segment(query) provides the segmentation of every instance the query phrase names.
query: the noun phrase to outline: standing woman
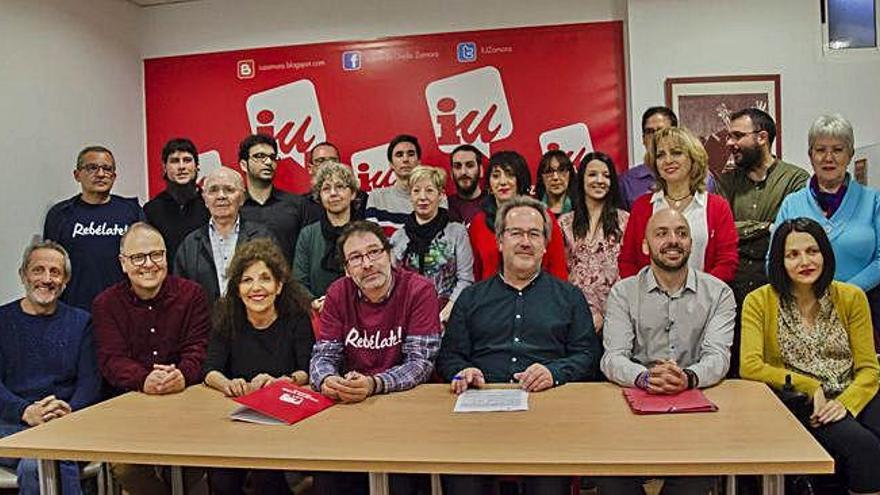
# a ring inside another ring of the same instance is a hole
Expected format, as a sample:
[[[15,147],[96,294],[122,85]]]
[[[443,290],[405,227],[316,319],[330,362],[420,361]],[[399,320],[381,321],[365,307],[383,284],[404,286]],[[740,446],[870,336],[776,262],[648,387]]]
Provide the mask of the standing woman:
[[[579,198],[575,203],[573,212],[558,217],[565,244],[569,281],[583,292],[589,304],[596,331],[600,332],[603,326],[606,301],[611,288],[620,278],[617,263],[623,236],[630,214],[624,210],[617,173],[611,157],[602,152],[591,152],[582,159],[575,180],[575,198]]]
[[[854,153],[854,139],[852,125],[840,115],[823,115],[812,124],[808,134],[809,154],[814,172],[807,187],[787,197],[782,204],[776,218],[776,223],[801,216],[813,219],[821,225],[827,233],[837,261],[834,276],[835,280],[851,283],[865,291],[868,297],[875,329],[875,341],[880,327],[880,233],[880,193],[864,186],[853,180],[846,169]]]
[[[537,172],[536,198],[546,204],[549,211],[558,216],[573,210],[576,194],[576,186],[573,178],[575,174],[573,165],[568,155],[561,150],[552,150],[547,152],[542,157]]]
[[[309,299],[303,288],[290,278],[290,271],[286,259],[276,245],[269,239],[256,239],[240,246],[229,266],[229,281],[227,293],[216,304],[213,317],[213,330],[204,367],[205,384],[230,397],[237,397],[261,388],[279,379],[303,385],[308,383],[307,372],[314,340],[309,317]],[[254,493],[264,494],[289,494],[283,471],[211,468],[209,472],[209,481],[213,494],[242,494],[246,477],[250,474]]]
[[[692,242],[692,251],[688,261],[689,267],[706,272],[726,282],[733,280],[738,264],[738,238],[732,213],[728,203],[722,196],[706,193],[706,179],[708,171],[708,156],[702,144],[691,132],[683,128],[665,128],[655,132],[652,143],[646,156],[646,163],[654,172],[657,182],[657,192],[642,195],[633,203],[629,220],[624,236],[618,264],[621,278],[632,276],[649,263],[648,253],[642,247],[648,220],[654,212],[668,208],[674,208],[685,216],[691,228]]]
[[[495,276],[500,265],[499,241],[495,231],[495,218],[499,205],[518,195],[528,195],[531,184],[531,175],[525,160],[519,153],[512,151],[501,151],[491,155],[486,175],[486,189],[489,193],[483,203],[482,211],[474,216],[468,229],[474,258],[474,272],[476,282]],[[568,280],[563,241],[555,216],[551,213],[552,231],[542,265],[543,270],[562,280]]]
[[[344,227],[357,218],[357,209],[353,206],[357,203],[358,184],[349,166],[337,163],[329,163],[322,166],[318,172],[312,194],[319,200],[323,208],[321,220],[305,227],[301,232],[296,245],[293,267],[293,277],[305,288],[311,301],[311,308],[319,312],[322,308],[326,291],[330,284],[344,275],[344,269],[338,257],[336,243]]]
[[[462,224],[449,221],[448,210],[439,207],[446,185],[446,174],[442,169],[426,166],[417,166],[410,175],[410,196],[413,206],[413,212],[407,218],[402,229],[397,230],[391,238],[392,250],[392,261],[395,266],[414,271],[431,279],[437,291],[441,307],[440,320],[445,323],[448,319],[455,301],[461,292],[474,282],[473,257],[467,230]]]
[[[877,397],[880,370],[874,348],[869,309],[865,295],[858,286],[833,280],[835,269],[835,254],[822,226],[811,219],[801,217],[787,220],[777,227],[769,251],[768,276],[770,283],[747,294],[742,307],[741,378],[761,381],[780,391],[789,381],[795,390],[805,395],[805,408],[792,409],[814,437],[834,457],[836,469],[842,474],[851,493],[880,493],[880,471],[876,468],[880,453],[880,401]]]

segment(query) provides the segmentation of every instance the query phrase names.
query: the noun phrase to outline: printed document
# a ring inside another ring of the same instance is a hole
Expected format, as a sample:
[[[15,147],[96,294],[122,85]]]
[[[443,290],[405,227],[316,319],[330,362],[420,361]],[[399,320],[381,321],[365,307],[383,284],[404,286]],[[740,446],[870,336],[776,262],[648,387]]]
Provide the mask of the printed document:
[[[454,412],[490,412],[513,411],[528,411],[528,393],[520,389],[469,389],[459,395],[454,408]]]

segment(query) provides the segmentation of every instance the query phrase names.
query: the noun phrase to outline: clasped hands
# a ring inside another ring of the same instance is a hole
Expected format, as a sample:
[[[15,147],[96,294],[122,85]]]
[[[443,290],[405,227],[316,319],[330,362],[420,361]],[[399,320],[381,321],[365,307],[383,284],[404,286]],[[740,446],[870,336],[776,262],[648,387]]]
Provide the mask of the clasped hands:
[[[663,360],[656,362],[645,371],[648,380],[643,382],[645,390],[654,394],[675,394],[685,390],[688,386],[688,377],[682,368],[678,367],[674,360]]]
[[[360,402],[364,400],[375,392],[376,380],[372,377],[360,373],[355,371],[350,371],[344,377],[336,375],[331,375],[324,379],[321,385],[321,393],[329,398],[346,403],[351,403]]]
[[[148,394],[157,395],[176,393],[185,389],[185,379],[181,371],[173,364],[154,364],[153,369],[147,376],[144,382],[143,391]]]
[[[30,426],[34,426],[65,416],[71,412],[71,406],[63,400],[57,399],[53,394],[34,402],[26,407],[22,415],[22,420]]]
[[[277,378],[267,373],[261,373],[253,377],[250,381],[240,378],[226,379],[219,387],[226,397],[239,397],[260,389],[269,385],[279,380],[298,385],[305,385],[308,381],[308,375],[303,371],[295,371],[291,376],[285,375]]]
[[[547,367],[539,363],[534,363],[522,371],[513,375],[513,378],[519,382],[521,388],[529,392],[537,392],[545,390],[552,387],[554,382],[552,374]],[[470,367],[462,370],[456,374],[451,383],[452,391],[457,394],[462,393],[470,387],[477,388],[482,388],[485,384],[485,377],[480,369],[474,367]]]
[[[847,411],[843,404],[835,399],[829,400],[825,397],[822,387],[820,386],[813,395],[813,413],[810,417],[810,424],[813,428],[828,424],[833,423],[842,419],[846,416]]]

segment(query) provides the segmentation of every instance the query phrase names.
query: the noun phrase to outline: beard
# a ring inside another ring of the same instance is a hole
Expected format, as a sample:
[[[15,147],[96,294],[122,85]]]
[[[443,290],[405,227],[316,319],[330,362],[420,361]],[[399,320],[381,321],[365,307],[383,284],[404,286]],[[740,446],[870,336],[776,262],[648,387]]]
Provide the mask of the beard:
[[[456,189],[459,195],[468,197],[472,195],[476,190],[478,186],[478,180],[475,178],[473,178],[470,183],[470,186],[466,187],[462,187],[461,183],[458,179],[455,182]]]
[[[757,167],[761,163],[762,156],[760,148],[756,147],[744,147],[740,149],[741,159],[737,162],[735,159],[735,163],[738,168],[748,171]]]
[[[680,246],[670,246],[661,250],[660,252],[671,249],[676,248],[682,252],[681,258],[675,263],[668,263],[662,259],[659,253],[651,251],[650,255],[651,257],[652,263],[660,269],[667,272],[674,272],[679,270],[687,264],[690,253],[686,251]]]

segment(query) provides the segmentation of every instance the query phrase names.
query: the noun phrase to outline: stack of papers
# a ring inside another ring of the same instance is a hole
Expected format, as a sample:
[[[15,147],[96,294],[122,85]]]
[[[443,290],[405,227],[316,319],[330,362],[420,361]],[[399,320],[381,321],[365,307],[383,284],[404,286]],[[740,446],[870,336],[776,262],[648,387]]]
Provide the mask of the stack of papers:
[[[467,412],[493,412],[516,411],[528,411],[528,393],[520,389],[469,389],[459,395],[454,408],[454,412],[458,413]]]

